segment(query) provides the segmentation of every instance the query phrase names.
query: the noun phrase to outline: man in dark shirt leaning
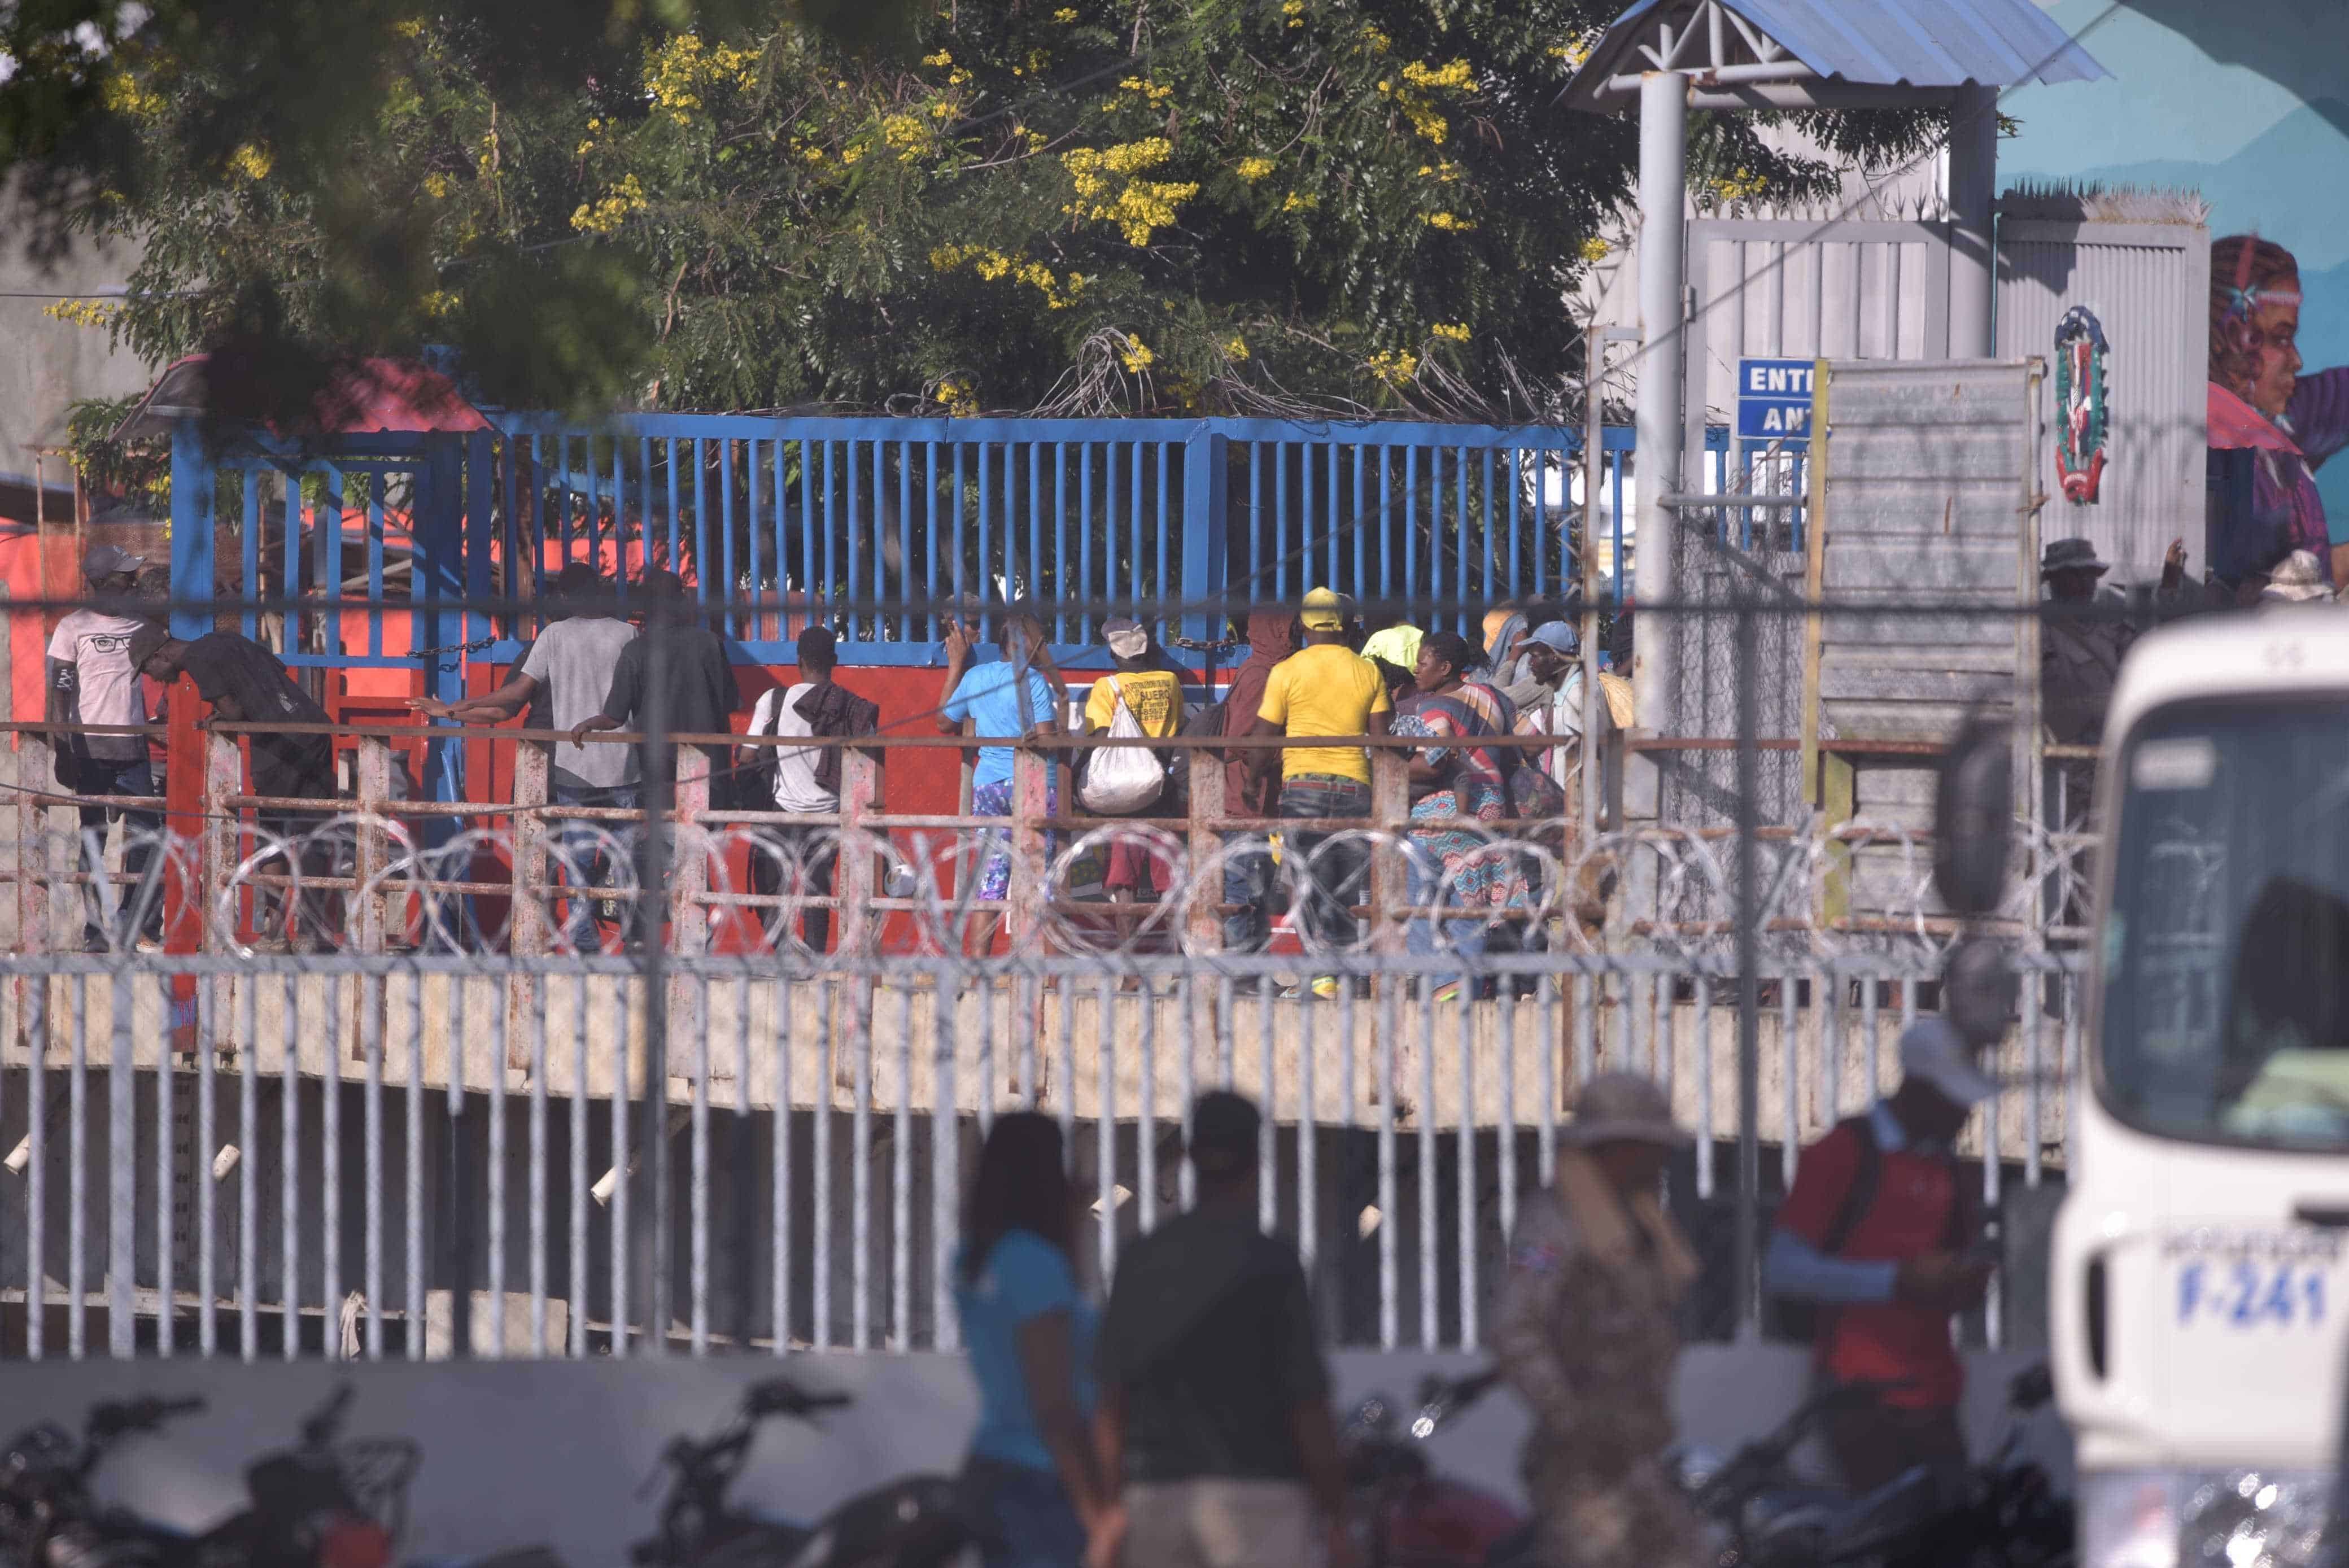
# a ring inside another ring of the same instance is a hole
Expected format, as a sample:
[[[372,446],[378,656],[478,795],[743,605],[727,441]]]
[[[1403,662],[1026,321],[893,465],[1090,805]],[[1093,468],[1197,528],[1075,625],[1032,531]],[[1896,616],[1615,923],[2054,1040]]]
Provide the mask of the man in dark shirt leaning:
[[[129,655],[139,671],[167,686],[182,674],[190,676],[215,719],[262,724],[328,725],[330,717],[292,678],[285,665],[265,648],[237,633],[215,632],[191,641],[180,640],[150,624],[132,635]],[[258,732],[247,735],[253,793],[265,799],[332,800],[337,793],[331,738],[325,733]],[[335,872],[335,847],[320,830],[333,808],[314,814],[278,806],[257,810],[261,830],[295,847],[299,873],[304,878],[330,877]],[[342,923],[339,897],[314,890],[302,893],[298,920],[288,899],[277,897],[258,923],[264,934],[284,921],[283,940],[296,949],[309,951]],[[276,945],[278,935],[264,934],[264,945]]]
[[[1246,1098],[1213,1090],[1195,1102],[1188,1150],[1198,1177],[1198,1206],[1133,1243],[1122,1261],[1100,1333],[1096,1439],[1105,1472],[1122,1479],[1122,1503],[1092,1543],[1091,1568],[1106,1568],[1121,1555],[1135,1568],[1296,1568],[1317,1558],[1317,1528],[1330,1568],[1348,1568],[1356,1559],[1343,1515],[1344,1480],[1325,1367],[1297,1253],[1257,1228],[1259,1112]]]
[[[642,634],[620,651],[602,711],[573,727],[572,744],[578,745],[594,730],[634,730],[649,738],[638,748],[638,779],[647,821],[660,821],[675,807],[676,752],[670,736],[727,733],[740,698],[723,640],[688,600],[686,585],[675,572],[651,568],[640,578],[639,592],[645,608]],[[723,810],[733,803],[730,744],[700,748],[709,761],[709,806]],[[662,915],[640,906],[627,926],[635,942],[650,941],[660,929]],[[656,876],[649,851],[655,841],[647,833],[637,838],[638,887],[648,887],[667,877]]]
[[[573,726],[572,743],[578,746],[589,732],[632,729],[652,738],[640,748],[639,773],[648,810],[660,810],[672,799],[675,777],[674,749],[666,738],[677,734],[715,734],[728,731],[740,699],[724,642],[689,602],[685,584],[676,573],[656,568],[645,573],[638,586],[646,614],[641,634],[620,650],[602,711]],[[701,748],[710,759],[712,804],[727,799],[730,747],[720,745]]]

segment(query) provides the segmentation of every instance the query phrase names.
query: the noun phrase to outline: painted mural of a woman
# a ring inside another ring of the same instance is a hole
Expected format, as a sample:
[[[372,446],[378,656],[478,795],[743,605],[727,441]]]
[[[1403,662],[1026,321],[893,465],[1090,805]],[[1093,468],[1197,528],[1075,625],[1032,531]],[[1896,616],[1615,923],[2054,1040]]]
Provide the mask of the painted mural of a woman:
[[[2297,344],[2302,302],[2298,264],[2290,251],[2251,234],[2220,238],[2212,245],[2209,301],[2209,444],[2211,449],[2251,452],[2249,511],[2237,506],[2213,532],[2210,565],[2217,577],[2254,593],[2272,569],[2296,549],[2313,553],[2331,583],[2349,583],[2349,543],[2333,545],[2313,471],[2349,442],[2349,366],[2303,376]]]

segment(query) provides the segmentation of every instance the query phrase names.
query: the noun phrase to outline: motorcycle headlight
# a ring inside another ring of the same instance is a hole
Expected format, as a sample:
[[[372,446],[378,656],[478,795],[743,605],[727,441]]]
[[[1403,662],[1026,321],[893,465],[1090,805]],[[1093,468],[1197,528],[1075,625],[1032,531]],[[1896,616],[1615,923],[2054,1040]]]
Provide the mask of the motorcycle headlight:
[[[2110,1472],[2083,1476],[2079,1493],[2082,1568],[2317,1568],[2333,1506],[2334,1478],[2327,1471],[2244,1470]]]

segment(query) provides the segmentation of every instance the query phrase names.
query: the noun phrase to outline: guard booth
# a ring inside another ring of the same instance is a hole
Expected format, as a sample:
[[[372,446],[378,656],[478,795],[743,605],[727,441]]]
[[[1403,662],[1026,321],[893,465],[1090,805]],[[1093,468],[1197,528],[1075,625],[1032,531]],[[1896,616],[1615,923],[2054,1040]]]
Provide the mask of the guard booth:
[[[2109,470],[2101,499],[2074,503],[2049,536],[2090,532],[2112,559],[2158,563],[2168,541],[2139,538],[2198,487],[2199,387],[2173,386],[2178,332],[2151,311],[2183,286],[2199,231],[2052,191],[1996,204],[1997,92],[2007,86],[2096,80],[2108,73],[2033,0],[1855,0],[1828,8],[1788,0],[1640,0],[1609,26],[1564,95],[1570,108],[1640,114],[1639,353],[1625,368],[1636,378],[1640,451],[1638,597],[1689,612],[1644,619],[1637,642],[1638,760],[1626,778],[1626,814],[1679,831],[1725,831],[1742,820],[1784,831],[1865,821],[1920,824],[1930,805],[1921,781],[1968,695],[2003,680],[2036,685],[2036,649],[2020,650],[2010,612],[2037,598],[2036,576],[2016,564],[2033,538],[2021,497],[2028,444],[2033,494],[2063,495],[2049,439],[2012,428],[1999,455],[1995,558],[1927,552],[1904,578],[1893,540],[1961,477],[1928,464],[1871,491],[1887,506],[1874,523],[1818,468],[1826,416],[1796,380],[1841,375],[1852,416],[1910,374],[1983,397],[1994,381],[2015,422],[2025,420],[2023,362],[2056,363],[2056,323],[2090,304],[2136,378],[2108,427]],[[1762,212],[1689,188],[1685,129],[1690,109],[1775,111],[1866,108],[1935,108],[1950,115],[1945,178],[1844,203]],[[1824,906],[1778,912],[1865,926],[1899,902],[1877,900],[1906,874],[1899,849],[1857,843],[1837,851]],[[1948,590],[2010,613],[1994,630],[1905,621],[1892,607]],[[1654,918],[1715,923],[1733,914],[1729,885],[1671,910],[1658,888]],[[1846,587],[1887,605],[1875,616],[1814,616],[1809,606]],[[1848,460],[1881,459],[1892,434],[1864,439],[1854,429]],[[1716,470],[1697,456],[1725,433],[1731,458]],[[1738,756],[1742,706],[1759,752]],[[1832,493],[1837,524],[1823,535],[1820,500]],[[1737,606],[1759,607],[1740,633]]]

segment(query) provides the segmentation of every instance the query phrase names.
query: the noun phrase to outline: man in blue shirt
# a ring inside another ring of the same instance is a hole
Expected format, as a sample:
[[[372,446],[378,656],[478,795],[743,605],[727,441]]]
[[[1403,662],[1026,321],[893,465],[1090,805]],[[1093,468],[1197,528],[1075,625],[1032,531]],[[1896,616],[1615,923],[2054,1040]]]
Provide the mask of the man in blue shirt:
[[[1061,734],[1062,727],[1054,683],[1045,677],[1050,666],[1040,624],[1015,612],[999,617],[999,661],[972,665],[972,641],[959,622],[948,622],[945,643],[948,661],[936,724],[942,734],[960,734],[967,718],[976,738],[1024,742],[1037,736]],[[1014,750],[1012,745],[981,746],[972,782],[971,815],[1007,818],[1012,814]],[[981,839],[988,848],[977,894],[978,900],[999,903],[1007,896],[1011,853],[1004,833],[991,830]],[[990,953],[1001,917],[997,908],[977,913],[967,931],[966,952],[976,957]],[[1048,777],[1046,812],[1057,814],[1057,772]]]

